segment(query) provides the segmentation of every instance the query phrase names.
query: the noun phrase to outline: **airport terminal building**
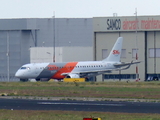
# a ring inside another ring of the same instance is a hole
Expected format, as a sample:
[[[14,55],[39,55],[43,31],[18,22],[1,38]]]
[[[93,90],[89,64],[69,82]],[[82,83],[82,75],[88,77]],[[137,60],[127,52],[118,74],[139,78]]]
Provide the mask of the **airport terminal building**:
[[[136,59],[136,52],[139,61],[142,61],[138,66],[134,65],[129,68],[129,69],[121,71],[115,71],[101,75],[97,77],[97,81],[118,80],[136,80],[136,73],[142,81],[146,79],[150,76],[156,76],[160,78],[160,68],[159,70],[160,62],[160,16],[125,16],[121,17],[117,16],[115,17],[105,17],[83,18],[37,18],[15,19],[0,19],[0,81],[18,81],[18,79],[14,77],[14,75],[18,68],[22,65],[30,62],[30,52],[31,48],[50,47],[68,47],[65,51],[69,51],[69,47],[93,47],[92,53],[89,48],[88,54],[93,54],[93,60],[100,60],[104,59],[108,55],[116,40],[120,36],[124,37],[123,43],[123,47],[121,57],[121,62],[129,62]],[[77,54],[84,51],[77,49],[78,53],[74,51],[71,56],[67,55],[72,61],[72,57],[74,53]],[[86,55],[79,55],[85,59]]]

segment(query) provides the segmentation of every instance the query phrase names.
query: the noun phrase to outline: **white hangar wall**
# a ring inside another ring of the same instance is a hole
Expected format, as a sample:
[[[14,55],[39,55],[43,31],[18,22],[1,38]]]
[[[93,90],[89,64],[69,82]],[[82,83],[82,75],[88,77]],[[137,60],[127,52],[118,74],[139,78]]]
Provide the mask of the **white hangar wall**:
[[[60,52],[62,53],[57,55],[57,56],[59,55],[59,57],[63,57],[62,58],[60,62],[64,62],[77,61],[93,61],[93,47],[88,47],[90,46],[86,47],[80,47],[72,46],[70,47],[62,47],[58,49],[61,49],[57,52],[60,53]]]
[[[160,79],[160,68],[158,67],[160,64],[160,16],[138,16],[136,21],[135,15],[130,17],[97,17],[93,18],[94,43],[94,59],[96,60],[100,60],[104,58],[104,57],[108,55],[116,40],[120,35],[124,38],[122,52],[121,61],[124,62],[128,62],[136,59],[135,50],[136,52],[136,34],[137,36],[138,54],[138,60],[142,61],[142,63],[138,64],[138,71],[139,77],[141,81],[145,80],[149,76],[158,76]],[[136,65],[132,65],[129,69],[121,71],[116,71],[99,76],[97,80],[107,80],[111,79],[120,80],[136,80]],[[136,23],[137,25],[137,34],[136,33]]]
[[[78,47],[72,46],[70,47],[56,47],[55,50],[55,62],[64,62],[81,61],[93,61],[93,47]],[[34,48],[30,48],[30,62],[33,63],[38,63],[49,62],[53,62],[54,60],[54,48],[52,47],[32,47]]]

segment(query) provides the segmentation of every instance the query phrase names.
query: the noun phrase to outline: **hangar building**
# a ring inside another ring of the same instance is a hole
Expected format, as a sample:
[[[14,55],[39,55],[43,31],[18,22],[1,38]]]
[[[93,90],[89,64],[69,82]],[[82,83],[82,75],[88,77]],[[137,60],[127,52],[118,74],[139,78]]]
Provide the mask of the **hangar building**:
[[[124,62],[128,62],[132,60],[136,60],[136,53],[138,53],[137,59],[143,63],[138,64],[137,68],[136,65],[131,66],[131,68],[126,70],[120,71],[114,71],[113,73],[109,74],[103,74],[103,75],[99,77],[99,79],[106,80],[113,79],[117,80],[126,79],[136,79],[136,76],[138,73],[140,80],[144,80],[148,78],[150,76],[156,76],[160,78],[160,25],[160,16],[137,16],[139,17],[132,16],[128,17],[128,16],[121,17],[115,16],[117,17],[94,17],[93,20],[94,42],[94,59],[96,60],[100,60],[105,58],[109,53],[116,40],[121,35],[124,39],[123,43],[123,47],[121,57],[121,61]]]
[[[16,19],[0,19],[0,81],[18,81],[18,79],[14,77],[16,70],[22,65],[30,62],[30,48],[37,47],[67,47],[71,46],[80,47],[93,47],[94,60],[101,60],[105,58],[109,53],[117,38],[121,35],[124,39],[121,60],[123,62],[128,62],[132,60],[136,60],[136,51],[138,51],[138,60],[143,62],[136,67],[136,65],[131,66],[131,68],[127,70],[119,71],[115,71],[112,73],[100,75],[97,80],[119,80],[123,79],[128,80],[136,80],[136,72],[141,80],[145,80],[150,76],[158,76],[160,79],[160,68],[159,70],[160,62],[160,16],[125,16],[121,17],[117,16],[114,17],[105,17],[83,18],[38,18]]]
[[[92,18],[30,18],[26,19],[0,19],[0,81],[19,81],[19,79],[15,78],[15,73],[19,68],[22,65],[30,62],[30,48],[35,47],[53,47],[53,46],[57,47],[72,46],[85,47],[89,46],[89,47],[93,46],[93,31]]]

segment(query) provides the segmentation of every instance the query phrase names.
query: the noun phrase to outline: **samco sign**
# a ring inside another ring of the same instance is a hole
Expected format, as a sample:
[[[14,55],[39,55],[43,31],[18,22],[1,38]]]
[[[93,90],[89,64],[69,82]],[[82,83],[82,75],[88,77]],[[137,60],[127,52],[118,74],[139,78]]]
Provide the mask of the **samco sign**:
[[[137,30],[135,29],[144,31],[155,30],[160,30],[160,16],[139,16],[138,15],[137,20],[135,16],[131,17],[112,17],[108,18],[104,17],[100,18],[95,18],[93,19],[94,27],[94,31],[134,31]]]
[[[107,30],[120,30],[121,28],[121,19],[107,19]]]

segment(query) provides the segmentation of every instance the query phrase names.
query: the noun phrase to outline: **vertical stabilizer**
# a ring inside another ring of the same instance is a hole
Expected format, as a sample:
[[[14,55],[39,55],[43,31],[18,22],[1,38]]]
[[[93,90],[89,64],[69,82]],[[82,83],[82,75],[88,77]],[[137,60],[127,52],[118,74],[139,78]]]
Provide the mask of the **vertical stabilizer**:
[[[103,60],[104,61],[108,61],[119,62],[120,60],[122,48],[123,37],[119,37],[113,47],[108,57]]]

